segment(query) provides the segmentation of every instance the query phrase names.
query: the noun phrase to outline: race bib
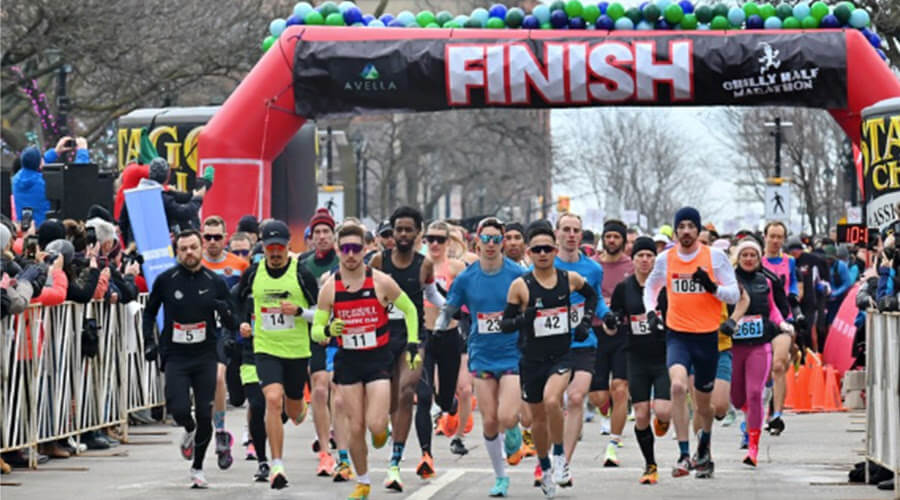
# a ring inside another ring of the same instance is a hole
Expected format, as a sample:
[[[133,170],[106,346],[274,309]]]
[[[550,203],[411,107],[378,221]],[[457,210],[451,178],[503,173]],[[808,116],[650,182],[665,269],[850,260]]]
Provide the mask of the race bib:
[[[389,304],[388,309],[388,316],[389,320],[398,320],[402,321],[405,320],[405,316],[403,312],[398,309],[394,304]]]
[[[478,332],[481,334],[490,334],[501,333],[500,323],[502,318],[502,312],[497,312],[493,313],[478,313],[477,318]]]
[[[570,312],[568,308],[564,306],[562,307],[547,309],[541,309],[537,311],[533,324],[535,337],[542,337],[566,334],[570,332],[568,321]]]
[[[743,316],[739,321],[734,335],[733,336],[734,339],[748,339],[761,338],[764,333],[764,324],[762,316],[759,315]]]
[[[573,327],[578,325],[581,321],[584,316],[584,303],[579,303],[571,306],[569,313],[569,319],[570,323]]]
[[[641,314],[639,315],[630,315],[630,320],[631,330],[633,335],[646,335],[652,333],[647,319],[646,314]]]
[[[698,294],[705,293],[704,287],[697,282],[693,280],[691,274],[675,274],[672,279],[672,288],[674,293],[687,294]]]
[[[341,336],[342,348],[349,350],[367,350],[377,347],[377,338],[375,329],[363,327],[352,329],[345,329]]]
[[[270,308],[261,307],[262,329],[266,331],[278,331],[291,330],[295,328],[295,316],[291,315],[282,314],[280,307]]]
[[[196,344],[205,341],[206,337],[206,326],[205,322],[188,324],[184,324],[173,322],[172,339],[173,343],[186,344]]]

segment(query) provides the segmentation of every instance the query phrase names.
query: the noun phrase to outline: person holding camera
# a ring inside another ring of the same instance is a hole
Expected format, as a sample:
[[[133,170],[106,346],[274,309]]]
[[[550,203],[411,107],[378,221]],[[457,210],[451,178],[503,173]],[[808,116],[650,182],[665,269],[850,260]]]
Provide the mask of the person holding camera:
[[[20,154],[20,164],[22,168],[13,176],[11,190],[13,195],[17,220],[21,222],[23,231],[27,231],[33,225],[40,225],[46,219],[46,212],[50,210],[50,203],[46,195],[46,184],[41,171],[42,159],[37,147],[28,147]]]
[[[53,163],[66,162],[66,159],[73,150],[75,152],[74,159],[68,163],[79,164],[86,164],[91,162],[88,147],[87,140],[83,137],[74,138],[70,136],[64,136],[59,139],[55,147],[47,150],[43,155],[44,163]]]
[[[127,303],[138,298],[138,289],[134,279],[140,272],[140,263],[134,259],[127,259],[127,263],[123,266],[123,253],[117,235],[115,226],[99,218],[94,218],[87,221],[86,227],[93,230],[96,237],[96,248],[92,251],[95,255],[101,275],[108,269],[109,285],[105,298],[112,303]]]

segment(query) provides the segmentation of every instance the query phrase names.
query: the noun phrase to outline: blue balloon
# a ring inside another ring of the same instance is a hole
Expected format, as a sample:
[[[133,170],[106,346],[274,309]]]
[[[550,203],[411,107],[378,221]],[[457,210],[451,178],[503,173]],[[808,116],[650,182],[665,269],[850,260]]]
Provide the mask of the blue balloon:
[[[828,14],[821,19],[820,23],[820,27],[825,28],[836,28],[840,27],[840,22],[837,17],[833,14]]]
[[[849,23],[851,27],[858,28],[863,28],[867,26],[870,20],[868,12],[863,9],[857,8],[852,11],[849,19]]]
[[[550,10],[548,5],[543,4],[535,6],[532,12],[532,15],[537,18],[540,24],[549,23],[551,14]]]
[[[408,26],[414,24],[418,25],[415,16],[412,12],[408,11],[401,11],[397,16],[395,20],[402,22],[404,26]]]
[[[483,25],[485,25],[487,21],[490,16],[488,11],[483,8],[476,8],[471,12],[470,18],[478,20]]]
[[[286,19],[286,26],[298,25],[301,24],[301,18],[299,18],[295,15],[292,15]]]
[[[464,26],[466,22],[469,18],[465,15],[459,15],[454,18],[454,19],[460,26]]]
[[[313,11],[312,5],[307,2],[303,1],[298,3],[294,6],[293,15],[300,19],[304,19],[309,12]]]
[[[880,37],[876,34],[872,33],[872,35],[869,39],[870,44],[874,47],[873,48],[879,49],[882,45],[882,41]]]
[[[672,30],[672,26],[662,17],[658,19],[657,20],[654,25],[654,29],[661,30]]]
[[[634,29],[634,25],[632,21],[628,18],[623,16],[616,20],[614,26],[616,30],[630,30]]]
[[[344,20],[347,25],[352,25],[356,23],[361,23],[363,20],[363,16],[359,8],[355,6],[353,6],[343,11],[343,16]]]
[[[569,28],[574,29],[578,29],[582,30],[586,29],[586,24],[584,19],[580,17],[574,17],[569,20]]]
[[[742,25],[746,17],[744,12],[742,8],[736,7],[732,7],[728,12],[727,18],[730,24],[735,27],[738,27]]]
[[[881,49],[880,48],[876,49],[876,51],[881,58],[885,61],[888,59],[886,53]]]
[[[341,2],[338,7],[340,12],[342,13],[351,8],[357,8],[356,4],[354,2],[348,1],[344,0],[346,1]]]
[[[653,30],[653,25],[652,25],[648,22],[647,21],[642,19],[637,25],[635,29],[640,30]]]
[[[793,17],[794,17],[801,21],[810,15],[810,7],[808,3],[804,2],[801,2],[793,7]]]
[[[393,15],[388,13],[382,15],[378,18],[381,22],[387,26],[392,21],[395,19]]]
[[[602,30],[610,30],[614,29],[615,25],[614,21],[608,16],[604,14],[599,17],[595,23],[596,28]]]
[[[764,27],[764,23],[762,17],[755,14],[748,17],[746,21],[746,25],[748,29],[761,29]]]
[[[286,27],[286,20],[279,18],[271,21],[269,26],[270,34],[275,37],[279,37]]]
[[[568,25],[568,17],[564,10],[557,10],[552,12],[550,20],[550,23],[553,28],[560,29]]]
[[[666,7],[671,4],[671,0],[656,0],[655,2],[656,6],[660,9],[661,12],[664,12]]]
[[[374,20],[369,21],[367,25],[369,27],[385,27],[385,25],[381,20],[377,19],[372,19]]]
[[[781,19],[776,16],[771,16],[765,20],[764,25],[764,29],[779,29],[782,27],[782,23]]]
[[[640,4],[639,3],[638,9],[641,11],[643,11],[645,7],[649,4],[649,1],[645,1]]]
[[[372,15],[370,14],[366,14],[364,15],[363,16],[363,22],[367,24],[376,18]]]
[[[606,14],[607,9],[609,5],[609,3],[605,1],[601,1],[597,5],[601,13],[602,14]]]
[[[710,30],[710,27],[708,23],[699,23],[697,27],[697,30]]]
[[[685,14],[693,13],[694,11],[694,7],[692,3],[688,0],[680,0],[679,5],[682,9]]]
[[[495,4],[490,7],[489,13],[489,17],[495,17],[506,20],[505,19],[507,12],[507,7],[501,4]]]
[[[523,29],[540,29],[540,22],[534,15],[530,14],[524,17],[522,24]]]
[[[401,28],[405,28],[407,25],[405,23],[398,19],[392,19],[387,26],[390,27]]]

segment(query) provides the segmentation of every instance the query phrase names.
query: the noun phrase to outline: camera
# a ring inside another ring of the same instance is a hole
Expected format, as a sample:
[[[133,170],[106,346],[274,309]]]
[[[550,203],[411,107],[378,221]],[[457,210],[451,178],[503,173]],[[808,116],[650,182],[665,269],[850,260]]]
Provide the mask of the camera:
[[[132,253],[123,254],[122,259],[122,265],[123,269],[128,266],[135,262],[139,264],[139,265],[143,265],[144,261],[143,257],[140,253],[134,252]]]
[[[45,253],[44,263],[48,265],[48,266],[53,264],[60,255],[61,254],[59,254],[55,252],[49,251]]]
[[[96,228],[93,226],[88,226],[86,229],[86,241],[87,245],[93,245],[97,243]]]
[[[65,144],[65,147],[74,149],[75,147],[76,149],[76,140],[71,138],[67,140]]]
[[[29,230],[33,222],[33,211],[32,207],[23,207],[22,211],[21,226],[21,230],[24,232]]]

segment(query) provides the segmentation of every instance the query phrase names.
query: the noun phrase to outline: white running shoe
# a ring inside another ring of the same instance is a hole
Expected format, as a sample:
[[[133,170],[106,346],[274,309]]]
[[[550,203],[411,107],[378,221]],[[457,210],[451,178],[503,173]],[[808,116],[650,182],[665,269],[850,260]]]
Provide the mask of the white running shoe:
[[[569,465],[566,460],[564,455],[552,455],[552,481],[557,485],[569,485],[571,481],[571,475],[569,469]]]
[[[194,430],[189,432],[187,431],[184,432],[180,445],[180,453],[182,457],[186,460],[192,460],[194,451],[196,428]]]
[[[192,483],[191,488],[196,489],[204,489],[208,488],[208,483],[205,478],[203,471],[191,468],[191,481]]]
[[[609,435],[611,432],[611,418],[602,414],[599,414],[599,419],[601,434],[604,435]]]
[[[553,473],[549,474],[545,472],[542,477],[540,486],[542,492],[546,498],[550,499],[554,498],[556,494],[557,486],[554,482],[552,476],[556,475],[555,474],[555,470]]]

